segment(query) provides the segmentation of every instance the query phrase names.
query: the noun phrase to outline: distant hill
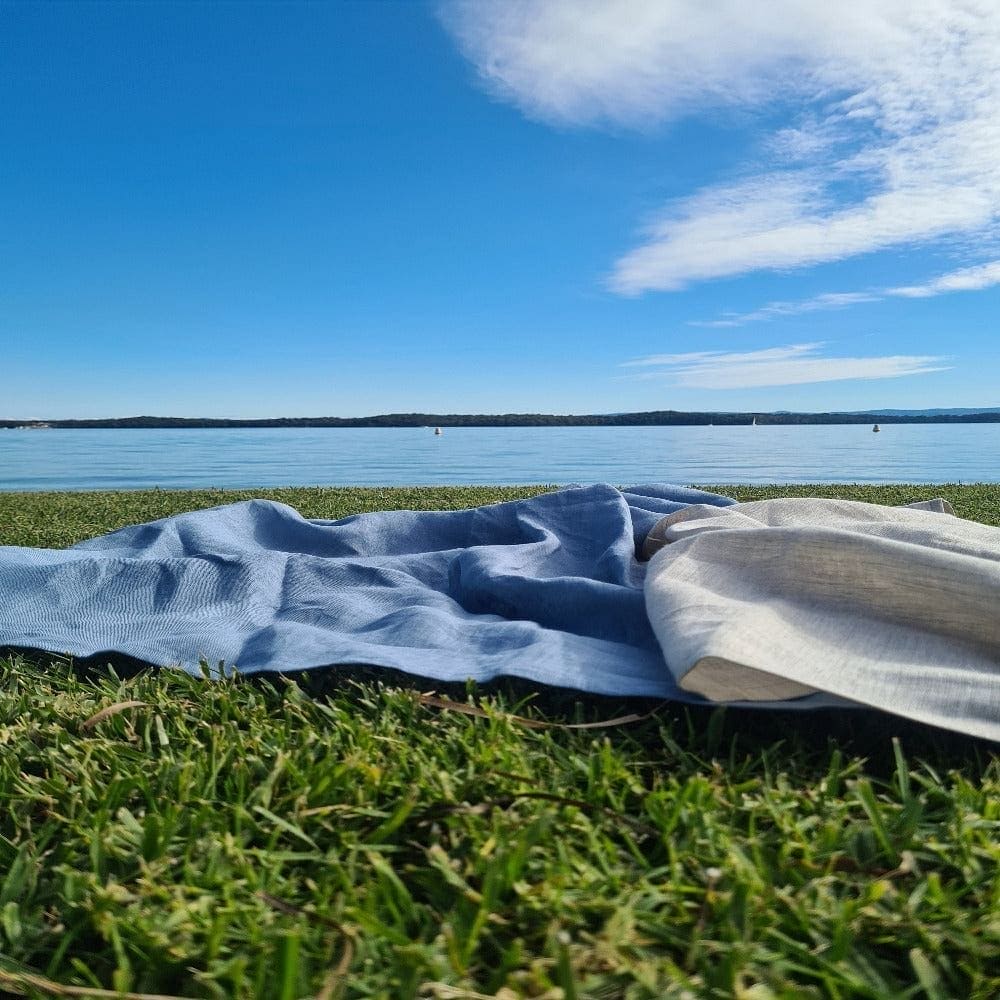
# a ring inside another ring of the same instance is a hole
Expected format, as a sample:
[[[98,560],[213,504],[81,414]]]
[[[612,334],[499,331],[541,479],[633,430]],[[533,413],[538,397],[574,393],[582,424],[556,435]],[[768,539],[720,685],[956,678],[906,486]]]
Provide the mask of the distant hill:
[[[309,427],[313,428],[507,426],[689,426],[758,424],[767,425],[897,423],[1000,423],[1000,407],[912,410],[895,409],[815,413],[747,411],[743,412],[666,410],[611,414],[565,415],[535,413],[469,414],[400,413],[358,417],[298,417],[247,419],[195,418],[143,416],[99,419],[0,420],[0,428],[16,429],[21,428],[246,428]]]
[[[912,416],[917,415],[933,416],[950,415],[963,415],[987,413],[1000,413],[1000,407],[989,407],[987,408],[947,408],[911,410],[903,409],[892,409],[857,411],[872,415]]]

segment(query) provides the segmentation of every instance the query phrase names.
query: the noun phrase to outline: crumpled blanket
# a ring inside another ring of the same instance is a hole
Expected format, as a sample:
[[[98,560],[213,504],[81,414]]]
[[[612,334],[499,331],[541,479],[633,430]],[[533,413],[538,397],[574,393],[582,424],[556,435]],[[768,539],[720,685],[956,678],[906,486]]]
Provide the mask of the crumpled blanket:
[[[268,501],[253,501],[194,512],[120,530],[64,550],[0,547],[0,645],[85,656],[116,653],[156,665],[176,665],[197,673],[200,661],[249,674],[344,664],[379,665],[446,682],[487,681],[505,675],[606,695],[647,695],[701,702],[701,696],[679,691],[665,665],[643,605],[644,566],[635,553],[657,520],[692,503],[728,505],[730,498],[667,485],[622,490],[600,485],[562,490],[525,500],[451,512],[396,511],[358,515],[337,521],[305,520],[291,507]]]
[[[646,584],[647,611],[671,670],[681,689],[720,702],[791,699],[819,691],[960,732],[1000,741],[1000,529],[961,519],[942,500],[898,508],[842,500],[778,499],[717,508],[699,504],[669,515],[654,527],[643,548],[651,557]]]

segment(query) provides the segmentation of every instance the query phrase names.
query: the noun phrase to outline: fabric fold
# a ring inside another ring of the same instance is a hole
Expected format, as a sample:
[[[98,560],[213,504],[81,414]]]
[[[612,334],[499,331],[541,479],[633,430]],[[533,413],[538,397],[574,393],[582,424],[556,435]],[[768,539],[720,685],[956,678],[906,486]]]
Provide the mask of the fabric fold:
[[[123,529],[64,550],[0,547],[0,645],[90,657],[116,653],[159,666],[177,665],[197,673],[201,659],[249,674],[351,664],[382,666],[441,681],[489,680],[506,675],[604,695],[643,695],[701,701],[700,696],[679,692],[666,668],[643,606],[644,567],[636,558],[636,546],[659,519],[692,503],[731,505],[731,499],[697,490],[657,484],[622,490],[603,485],[565,489],[520,501],[447,512],[397,511],[362,514],[336,521],[304,519],[291,506],[260,500],[203,510]]]
[[[721,511],[695,505],[662,519],[650,533],[645,551],[653,550],[646,581],[647,613],[679,688],[718,701],[794,698],[820,691],[914,719],[992,739],[1000,739],[1000,529],[956,518],[943,501],[900,508],[838,500],[786,499],[739,504]]]

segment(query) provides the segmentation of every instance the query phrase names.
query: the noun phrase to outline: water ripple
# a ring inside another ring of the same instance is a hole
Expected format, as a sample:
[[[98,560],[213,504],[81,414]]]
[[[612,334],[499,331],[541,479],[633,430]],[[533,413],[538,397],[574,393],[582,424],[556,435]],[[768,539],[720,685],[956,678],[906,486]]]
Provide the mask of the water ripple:
[[[587,482],[763,483],[800,482],[1000,482],[1000,424],[884,425],[880,435],[865,425],[728,427],[648,427],[446,428],[440,437],[429,428],[289,429],[124,429],[0,431],[0,490],[304,486],[339,485],[503,484]]]

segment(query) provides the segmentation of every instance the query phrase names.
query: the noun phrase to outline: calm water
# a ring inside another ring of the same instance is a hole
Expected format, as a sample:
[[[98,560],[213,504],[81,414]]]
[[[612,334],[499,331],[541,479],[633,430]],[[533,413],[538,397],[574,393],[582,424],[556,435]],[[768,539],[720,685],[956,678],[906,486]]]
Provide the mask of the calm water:
[[[618,484],[646,482],[701,483],[836,482],[1000,482],[1000,424],[887,425],[876,435],[868,425],[610,428],[446,428],[439,438],[429,429],[366,429],[0,430],[0,490],[75,490],[120,488],[251,487],[291,485],[521,484],[605,481]]]

